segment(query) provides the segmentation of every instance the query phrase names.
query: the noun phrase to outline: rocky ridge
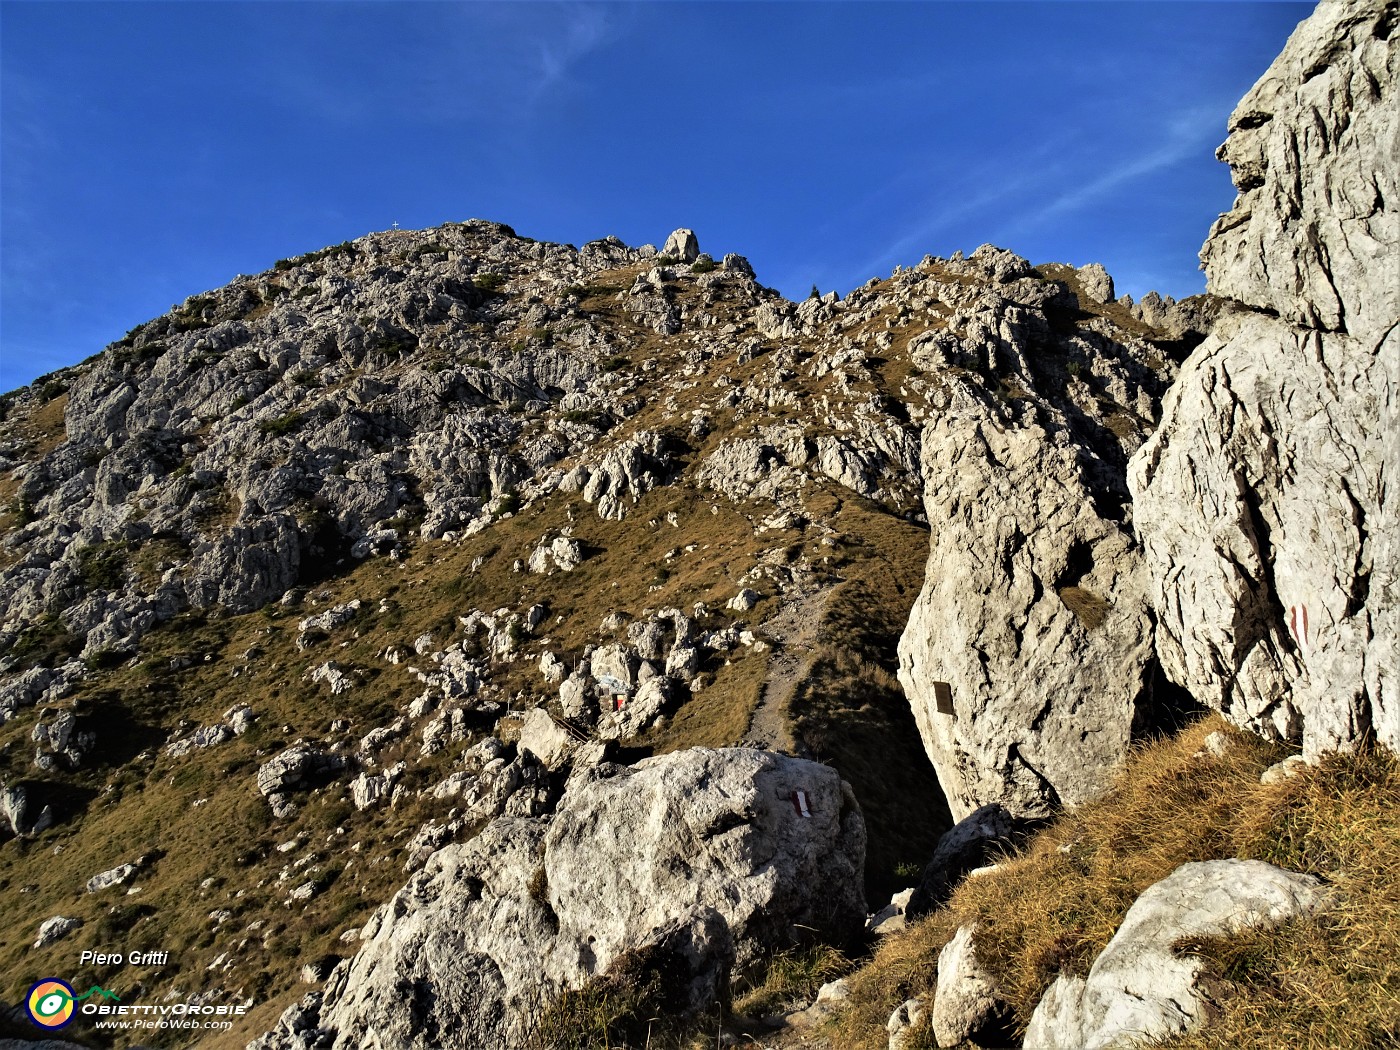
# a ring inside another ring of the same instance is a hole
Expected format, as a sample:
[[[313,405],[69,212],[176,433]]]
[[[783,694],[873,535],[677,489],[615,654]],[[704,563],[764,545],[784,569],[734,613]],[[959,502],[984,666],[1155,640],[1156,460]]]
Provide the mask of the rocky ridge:
[[[83,809],[63,793],[98,778],[117,813],[139,813],[134,783],[197,784],[197,770],[238,770],[231,787],[186,796],[187,813],[152,835],[135,886],[221,901],[200,994],[248,994],[248,974],[275,961],[294,925],[266,922],[266,907],[292,908],[314,932],[302,955],[342,955],[357,929],[335,924],[349,900],[387,900],[403,873],[426,878],[437,855],[502,820],[548,823],[573,767],[606,741],[643,753],[743,741],[761,705],[769,737],[790,717],[793,689],[764,704],[760,683],[786,631],[763,623],[798,605],[838,615],[845,582],[898,536],[924,543],[922,424],[956,405],[974,405],[987,427],[1019,429],[1048,414],[1089,461],[1119,462],[1175,371],[1180,336],[1148,327],[1130,304],[1114,301],[1101,271],[1033,267],[998,248],[924,263],[850,293],[790,303],[758,284],[741,257],[712,261],[682,234],[666,254],[606,240],[579,248],[537,243],[477,220],[429,231],[381,233],[295,259],[187,301],[84,364],[7,398],[4,430],[13,496],[0,580],[6,598],[0,707],[7,731],[39,741],[38,761],[4,751],[18,834],[86,837]],[[230,849],[260,873],[241,891],[221,891],[222,875],[168,859],[197,856],[205,804],[271,829],[258,839],[231,832]],[[874,815],[875,852],[893,864],[892,828],[939,827],[932,776],[923,790]],[[190,921],[170,903],[126,917],[151,933]],[[892,878],[852,862],[837,884],[857,895]],[[780,930],[753,937],[732,930],[737,957],[782,949]],[[36,883],[50,915],[69,913],[56,868]],[[653,930],[630,926],[616,951],[644,949]],[[598,968],[558,970],[550,988],[570,987]],[[907,748],[916,738],[909,722],[881,748]],[[93,936],[95,916],[82,912],[70,940]],[[882,788],[866,774],[854,795]]]

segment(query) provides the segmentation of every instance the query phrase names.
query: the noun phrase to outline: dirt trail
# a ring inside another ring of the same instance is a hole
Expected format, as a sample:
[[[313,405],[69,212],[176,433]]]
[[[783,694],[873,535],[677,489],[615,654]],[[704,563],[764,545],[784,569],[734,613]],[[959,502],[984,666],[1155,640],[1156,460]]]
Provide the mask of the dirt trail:
[[[831,591],[828,587],[789,601],[777,615],[763,625],[764,632],[776,643],[767,665],[764,691],[742,741],[743,746],[800,753],[788,720],[788,707],[795,688],[808,675],[813,655],[813,646]]]

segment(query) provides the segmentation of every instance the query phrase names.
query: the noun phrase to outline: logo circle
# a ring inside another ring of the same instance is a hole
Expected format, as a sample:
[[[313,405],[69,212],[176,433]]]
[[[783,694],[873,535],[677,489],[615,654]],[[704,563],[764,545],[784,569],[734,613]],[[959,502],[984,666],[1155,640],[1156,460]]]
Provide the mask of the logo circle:
[[[40,981],[32,986],[26,998],[26,1009],[31,1019],[40,1026],[53,1029],[62,1028],[73,1021],[75,1010],[75,993],[69,984],[59,979],[48,978]]]

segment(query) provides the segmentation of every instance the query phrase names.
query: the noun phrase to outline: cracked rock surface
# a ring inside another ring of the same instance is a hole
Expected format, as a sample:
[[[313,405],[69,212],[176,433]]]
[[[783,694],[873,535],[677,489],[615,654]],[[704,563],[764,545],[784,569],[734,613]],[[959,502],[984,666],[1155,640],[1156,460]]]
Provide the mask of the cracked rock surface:
[[[1353,747],[1370,735],[1393,748],[1400,747],[1397,633],[1400,599],[1396,552],[1396,466],[1400,461],[1400,434],[1395,415],[1400,370],[1400,190],[1395,162],[1400,49],[1394,36],[1395,5],[1350,0],[1324,4],[1294,32],[1283,52],[1236,109],[1220,156],[1230,164],[1239,193],[1233,209],[1216,223],[1202,251],[1210,292],[1237,300],[1241,310],[1224,317],[1190,358],[1164,404],[1164,422],[1131,463],[1130,481],[1158,628],[1156,647],[1167,675],[1242,727],[1275,739],[1302,740],[1307,757]]]

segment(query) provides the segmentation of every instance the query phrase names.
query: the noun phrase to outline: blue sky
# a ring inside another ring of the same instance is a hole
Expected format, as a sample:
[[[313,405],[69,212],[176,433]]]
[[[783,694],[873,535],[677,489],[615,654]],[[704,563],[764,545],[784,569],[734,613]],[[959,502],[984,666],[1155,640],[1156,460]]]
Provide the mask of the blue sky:
[[[613,3],[0,2],[0,391],[81,359],[182,299],[289,256],[397,224],[412,229],[476,216],[506,222],[530,237],[578,244],[612,233],[631,243],[659,242],[677,225],[696,228],[703,251],[747,254],[763,282],[799,299],[814,285],[843,292],[896,266],[992,241],[1037,261],[1104,262],[1124,293],[1202,291],[1195,255],[1212,219],[1234,199],[1226,168],[1212,158],[1233,105],[1265,69],[1312,4],[1231,2]]]

